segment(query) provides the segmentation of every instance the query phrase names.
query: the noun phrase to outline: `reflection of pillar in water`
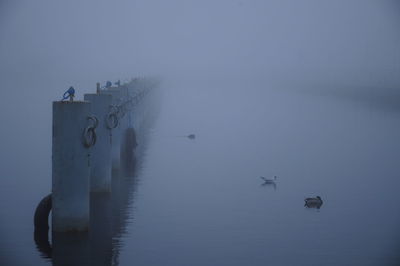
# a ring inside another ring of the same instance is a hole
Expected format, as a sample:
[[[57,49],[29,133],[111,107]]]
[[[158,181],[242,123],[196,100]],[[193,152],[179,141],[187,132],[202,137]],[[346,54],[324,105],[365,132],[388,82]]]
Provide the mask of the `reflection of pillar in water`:
[[[121,153],[121,169],[124,176],[132,176],[133,174],[135,162],[135,150],[138,144],[137,142],[136,135],[134,128],[127,128],[124,133],[123,135],[123,139]]]
[[[86,266],[90,264],[89,248],[88,243],[89,238],[87,232],[71,232],[65,233],[57,232],[53,232],[52,236],[53,248],[52,256],[53,266],[71,266],[69,265],[78,266]]]
[[[122,235],[126,232],[126,228],[129,218],[129,212],[128,207],[132,202],[132,198],[134,194],[133,190],[134,182],[134,178],[125,176],[122,171],[116,173],[119,175],[114,175],[112,179],[112,191],[118,191],[118,193],[111,193],[112,200],[111,198],[112,222],[113,250],[113,260],[117,260],[118,258],[121,244],[120,241]]]
[[[111,265],[113,247],[112,249],[111,214],[111,195],[108,193],[91,193],[90,212],[90,229],[89,233],[90,245],[90,249],[91,265],[96,266],[102,266]]]

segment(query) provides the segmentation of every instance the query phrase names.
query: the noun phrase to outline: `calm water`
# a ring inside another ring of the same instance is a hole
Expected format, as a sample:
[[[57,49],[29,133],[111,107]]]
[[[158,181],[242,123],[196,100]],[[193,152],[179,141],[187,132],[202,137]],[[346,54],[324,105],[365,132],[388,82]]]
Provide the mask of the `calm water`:
[[[90,235],[68,236],[52,236],[52,259],[44,258],[47,252],[40,252],[33,239],[33,215],[36,205],[50,190],[51,127],[50,108],[28,103],[26,114],[3,114],[7,125],[1,134],[5,148],[1,150],[0,223],[0,261],[5,265],[66,265],[87,265],[91,260],[93,265],[331,265],[400,265],[400,162],[400,109],[393,108],[387,109],[358,102],[295,92],[257,89],[246,92],[239,90],[192,88],[176,88],[166,92],[160,114],[150,130],[135,170],[116,173],[113,181],[114,193],[110,199],[100,197],[93,200],[92,208],[93,226]],[[305,209],[303,198],[320,195],[324,202],[321,209]],[[261,175],[269,178],[277,174],[276,187],[262,184]],[[195,141],[179,136],[196,133]]]

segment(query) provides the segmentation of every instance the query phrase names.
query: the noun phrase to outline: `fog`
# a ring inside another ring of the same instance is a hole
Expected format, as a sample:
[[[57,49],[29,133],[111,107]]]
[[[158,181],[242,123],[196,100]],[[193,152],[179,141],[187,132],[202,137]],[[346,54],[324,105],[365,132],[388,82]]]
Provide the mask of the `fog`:
[[[47,81],[70,83],[80,82],[83,86],[92,85],[95,80],[125,78],[134,75],[156,75],[178,78],[190,76],[203,79],[213,76],[237,77],[242,76],[267,80],[275,79],[314,82],[318,80],[328,82],[365,84],[383,86],[394,86],[400,84],[398,75],[400,55],[399,6],[398,1],[353,0],[327,1],[310,0],[306,1],[259,1],[255,0],[247,1],[232,0],[204,1],[103,1],[3,1],[1,5],[1,72],[15,81],[22,77],[40,82]]]
[[[48,265],[62,265],[63,257],[52,261],[41,258],[32,239],[34,207],[51,190],[51,102],[59,99],[70,86],[75,86],[78,100],[87,92],[94,92],[96,82],[125,81],[138,76],[160,77],[164,98],[159,116],[149,131],[145,148],[134,182],[118,183],[126,202],[112,217],[118,228],[110,249],[113,259],[102,264],[110,265],[294,265],[398,265],[400,243],[398,182],[400,87],[400,2],[396,0],[201,0],[120,0],[20,1],[0,0],[0,78],[2,90],[0,145],[0,210],[5,214],[0,220],[0,265],[3,261],[10,265]],[[304,198],[318,195],[325,201],[319,210],[303,208]],[[263,184],[260,176],[272,177],[279,176],[275,184]],[[179,137],[196,133],[195,141]],[[75,255],[76,260],[85,266],[85,259]]]

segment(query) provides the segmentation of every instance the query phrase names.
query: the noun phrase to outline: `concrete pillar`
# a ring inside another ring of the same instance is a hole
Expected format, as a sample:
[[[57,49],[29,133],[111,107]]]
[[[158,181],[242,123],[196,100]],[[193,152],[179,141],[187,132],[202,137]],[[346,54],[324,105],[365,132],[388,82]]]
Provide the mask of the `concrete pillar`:
[[[123,137],[127,128],[129,127],[129,112],[130,112],[127,108],[124,116],[121,120],[122,136]],[[120,92],[121,98],[124,103],[129,100],[129,96],[130,98],[128,87],[124,86],[121,86],[118,88]],[[129,105],[126,106],[129,107]]]
[[[88,117],[90,114],[91,103],[87,102],[53,102],[53,127],[52,150],[52,231],[66,232],[67,231],[84,231],[88,230],[89,222],[89,182],[90,166],[89,149],[84,144],[84,132],[88,125]]]
[[[121,119],[120,120],[118,126],[114,129],[112,131],[112,140],[111,138],[112,145],[111,149],[112,163],[112,169],[120,169],[121,151],[122,126]],[[122,102],[121,93],[117,88],[109,88],[111,89],[103,90],[102,89],[101,94],[107,94],[112,96],[112,105],[118,105]]]
[[[84,94],[84,100],[91,102],[91,114],[98,118],[99,124],[96,130],[97,138],[96,145],[93,146],[91,150],[90,185],[90,192],[111,192],[111,174],[112,170],[111,165],[111,130],[107,124],[107,120],[112,100],[112,96],[107,94]]]
[[[133,127],[137,130],[138,130],[142,127],[143,123],[144,116],[145,100],[146,97],[143,98],[139,96],[137,96],[136,99],[133,111]]]

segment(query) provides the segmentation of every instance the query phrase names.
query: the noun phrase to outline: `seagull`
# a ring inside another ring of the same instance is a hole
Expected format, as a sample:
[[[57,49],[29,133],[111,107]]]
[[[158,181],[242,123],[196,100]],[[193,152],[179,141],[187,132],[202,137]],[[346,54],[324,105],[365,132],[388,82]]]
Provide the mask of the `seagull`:
[[[271,186],[275,189],[273,190],[276,190],[276,182],[275,182],[277,178],[277,176],[274,176],[273,179],[268,179],[262,176],[259,177],[264,181],[263,185],[262,183],[261,186]]]
[[[264,182],[268,184],[269,183],[275,183],[275,182],[277,178],[277,176],[274,176],[273,179],[269,179],[265,177],[261,176],[260,177]]]

